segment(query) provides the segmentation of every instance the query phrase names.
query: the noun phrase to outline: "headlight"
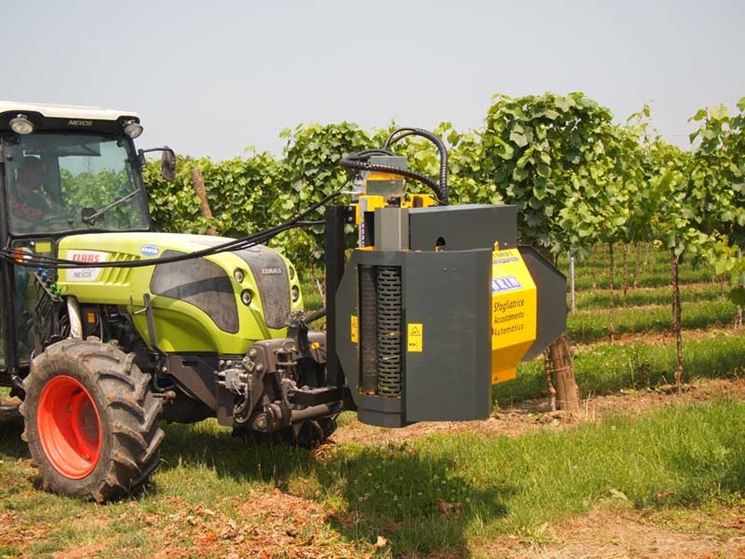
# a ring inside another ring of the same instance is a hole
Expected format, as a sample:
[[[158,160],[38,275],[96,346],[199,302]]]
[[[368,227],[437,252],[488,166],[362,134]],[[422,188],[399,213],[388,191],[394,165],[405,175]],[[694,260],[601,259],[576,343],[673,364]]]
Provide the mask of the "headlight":
[[[296,286],[292,286],[291,290],[292,300],[293,303],[298,301],[300,295],[300,291],[298,287]]]
[[[251,304],[253,296],[250,290],[247,289],[242,291],[240,296],[241,300],[244,305],[248,306]]]
[[[245,273],[242,269],[238,268],[236,268],[233,273],[235,281],[239,283],[242,283],[245,278]]]
[[[133,120],[129,120],[124,124],[123,128],[125,135],[131,139],[135,139],[141,135],[143,131],[143,127],[137,122]]]
[[[31,134],[34,130],[34,124],[30,121],[26,115],[20,114],[10,120],[10,126],[13,131],[18,134],[23,135]]]

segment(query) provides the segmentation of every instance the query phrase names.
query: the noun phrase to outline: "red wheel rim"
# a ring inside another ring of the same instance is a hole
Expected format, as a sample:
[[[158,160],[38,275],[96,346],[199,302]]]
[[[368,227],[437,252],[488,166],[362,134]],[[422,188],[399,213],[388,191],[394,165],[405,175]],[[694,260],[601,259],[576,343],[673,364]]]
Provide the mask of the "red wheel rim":
[[[46,456],[54,468],[65,477],[73,479],[81,479],[92,472],[99,459],[101,443],[101,422],[97,408],[88,390],[75,378],[65,375],[59,375],[50,380],[44,387],[41,394],[37,414],[37,428],[40,441]]]

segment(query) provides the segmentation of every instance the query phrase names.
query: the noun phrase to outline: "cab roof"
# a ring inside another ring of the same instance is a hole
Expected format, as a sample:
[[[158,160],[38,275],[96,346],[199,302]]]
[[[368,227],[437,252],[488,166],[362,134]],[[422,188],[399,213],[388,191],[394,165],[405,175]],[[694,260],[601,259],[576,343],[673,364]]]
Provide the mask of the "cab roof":
[[[0,114],[11,112],[16,113],[35,113],[47,118],[79,120],[114,121],[118,121],[123,118],[132,119],[139,121],[139,115],[133,111],[127,111],[108,109],[92,106],[83,106],[56,104],[17,102],[10,101],[0,101]]]

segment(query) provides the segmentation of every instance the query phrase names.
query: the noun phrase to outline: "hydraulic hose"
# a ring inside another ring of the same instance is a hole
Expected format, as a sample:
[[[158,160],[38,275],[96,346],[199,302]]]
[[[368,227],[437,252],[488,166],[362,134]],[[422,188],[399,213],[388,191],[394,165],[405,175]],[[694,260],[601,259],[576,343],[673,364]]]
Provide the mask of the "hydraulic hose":
[[[396,130],[388,137],[382,149],[386,150],[395,143],[408,136],[413,135],[423,137],[431,141],[438,149],[440,160],[439,193],[439,198],[442,204],[447,205],[449,192],[447,175],[448,169],[448,155],[447,148],[442,140],[435,134],[425,129],[405,127]]]
[[[406,127],[397,129],[390,134],[382,148],[368,149],[343,157],[338,163],[343,167],[360,171],[375,171],[389,173],[412,179],[429,187],[434,193],[439,203],[446,206],[449,202],[449,192],[447,179],[448,163],[448,153],[445,145],[440,138],[431,132],[423,129]],[[395,155],[389,147],[404,138],[411,135],[423,137],[431,141],[438,149],[440,161],[440,171],[439,182],[422,173],[408,169],[370,162],[369,157],[376,155]]]
[[[358,153],[351,156],[345,156],[339,161],[339,165],[351,169],[363,171],[376,171],[394,174],[415,180],[424,184],[430,188],[435,194],[438,200],[442,203],[447,203],[441,199],[442,193],[437,183],[428,176],[413,170],[405,169],[387,165],[372,163],[363,159],[358,159]]]
[[[17,265],[25,267],[66,269],[93,268],[133,268],[185,261],[230,251],[245,249],[267,241],[284,231],[294,228],[318,224],[318,221],[304,221],[305,217],[337,196],[341,195],[347,183],[341,188],[326,196],[318,202],[289,220],[281,224],[247,236],[193,252],[173,256],[134,261],[122,261],[85,263],[64,259],[48,257],[30,253],[20,252],[6,248],[0,251],[0,258],[8,260]]]

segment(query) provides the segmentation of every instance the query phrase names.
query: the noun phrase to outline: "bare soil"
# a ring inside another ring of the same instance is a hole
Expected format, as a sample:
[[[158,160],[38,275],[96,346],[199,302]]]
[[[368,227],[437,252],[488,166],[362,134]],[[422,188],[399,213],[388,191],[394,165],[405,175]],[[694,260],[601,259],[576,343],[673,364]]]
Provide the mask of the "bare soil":
[[[311,500],[287,494],[278,489],[270,490],[256,490],[234,499],[235,513],[230,515],[200,506],[193,508],[186,506],[181,507],[183,511],[169,515],[164,528],[162,517],[156,514],[144,519],[150,529],[168,542],[154,554],[153,558],[169,559],[199,557],[219,557],[227,559],[251,558],[262,559],[282,558],[287,559],[359,557],[370,557],[370,550],[364,550],[344,541],[338,534],[329,528],[326,522],[330,515],[321,505]]]
[[[586,348],[590,348],[600,343],[610,343],[624,345],[639,343],[647,345],[663,345],[674,342],[675,336],[672,330],[615,333],[612,340],[608,337],[588,343],[572,342],[572,349],[581,351]],[[710,338],[716,336],[742,336],[742,330],[735,329],[731,326],[726,327],[715,327],[683,329],[683,341],[697,341]]]
[[[688,559],[745,559],[745,506],[725,508],[718,508],[712,515],[707,511],[688,511],[671,518],[661,513],[644,514],[633,510],[605,510],[600,505],[585,515],[575,517],[548,527],[541,536],[544,541],[539,543],[513,538],[506,538],[491,542],[484,542],[474,550],[475,557],[497,557],[507,559]]]

